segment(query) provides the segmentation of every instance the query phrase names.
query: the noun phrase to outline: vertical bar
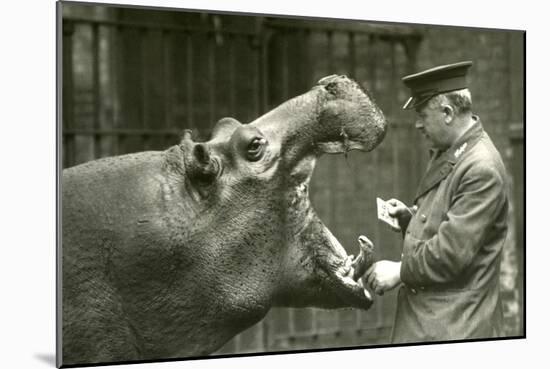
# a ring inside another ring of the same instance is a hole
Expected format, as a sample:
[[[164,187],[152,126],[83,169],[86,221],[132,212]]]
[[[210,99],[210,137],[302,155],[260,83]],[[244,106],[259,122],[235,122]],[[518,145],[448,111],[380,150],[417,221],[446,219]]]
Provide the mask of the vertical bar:
[[[395,81],[396,81],[396,59],[395,55],[396,49],[396,44],[390,40],[391,44],[391,53],[390,57],[391,65],[390,92],[389,96],[394,97],[389,99],[389,110],[394,118],[397,116],[396,110],[395,97],[398,95]],[[393,175],[392,184],[392,189],[394,196],[400,196],[401,199],[402,192],[399,191],[399,184],[397,180],[399,177],[399,170],[398,166],[399,162],[399,153],[398,149],[400,144],[396,141],[399,136],[395,137],[395,134],[391,142],[392,142],[392,177]],[[402,132],[398,129],[396,133],[400,134]]]
[[[311,60],[310,49],[310,30],[307,28],[302,28],[295,31],[295,41],[293,44],[292,54],[293,52],[294,56],[292,60],[292,65],[294,65],[293,72],[293,82],[294,80],[293,88],[291,92],[294,95],[306,90],[311,87],[312,78],[312,74],[315,68]]]
[[[409,74],[417,72],[417,64],[418,50],[420,39],[416,38],[409,38],[404,41],[405,50],[407,57],[407,73]],[[414,152],[414,166],[412,169],[416,175],[414,179],[416,185],[419,180],[419,175],[422,175],[423,164],[421,164],[423,158],[419,149],[415,149]],[[406,126],[410,137],[415,133],[414,125],[410,124]],[[415,136],[415,140],[418,140],[418,136]],[[418,147],[422,146],[416,145]]]
[[[333,52],[334,48],[334,36],[332,31],[328,31],[326,32],[327,40],[327,48],[328,68],[328,75],[333,74],[334,72],[335,67],[334,62],[334,56]]]
[[[73,69],[73,46],[74,24],[67,20],[63,20],[62,29],[62,61],[63,65],[62,74],[62,125],[63,129],[62,133],[63,143],[63,167],[66,168],[74,165],[75,155],[75,138],[73,134],[65,133],[73,127],[74,115],[74,92]]]
[[[348,36],[348,50],[349,70],[349,74],[351,78],[356,78],[356,53],[355,36],[354,32],[349,31]]]
[[[269,43],[271,42],[272,36],[271,31],[267,31],[262,38],[262,52],[261,60],[262,70],[262,109],[265,113],[269,108],[270,95],[269,76]]]
[[[311,48],[312,50],[311,41],[312,37],[311,36],[311,30],[307,29],[303,29],[302,36],[302,42],[304,49],[304,61],[303,66],[306,68],[303,68],[303,84],[302,88],[307,89],[313,82],[313,74],[315,69],[312,65]]]
[[[187,103],[187,128],[194,128],[194,122],[193,89],[193,68],[194,70],[193,61],[194,56],[193,53],[192,35],[188,31],[186,34],[186,82],[185,80]]]
[[[260,56],[261,50],[259,49],[258,40],[257,36],[249,36],[250,38],[249,44],[251,45],[252,51],[252,62],[254,66],[253,76],[252,80],[253,90],[253,102],[254,104],[253,109],[254,117],[260,116],[261,102],[261,95],[260,97],[261,89],[261,60]]]
[[[169,37],[170,35],[168,30],[161,30],[162,50],[162,90],[164,94],[163,104],[164,116],[164,128],[170,128],[172,98],[171,73],[171,65],[170,50],[171,52]]]
[[[173,98],[171,80],[172,69],[171,68],[171,44],[170,39],[171,39],[169,31],[165,29],[161,31],[162,55],[162,93],[164,94],[163,105],[163,126],[167,129],[171,127],[172,108]],[[171,143],[171,134],[160,136],[160,143],[157,143],[162,147],[166,146],[167,141]]]
[[[318,308],[311,308],[312,312],[312,324],[311,331],[313,335],[317,335],[319,330],[318,323]]]
[[[99,25],[96,23],[92,23],[92,76],[93,82],[92,86],[93,102],[93,128],[94,132],[93,151],[94,158],[98,158],[101,157],[101,138],[100,131],[101,133],[100,120],[100,111],[101,105],[100,98],[99,53]]]
[[[289,322],[288,320],[289,333],[289,337],[294,337],[296,333],[295,320],[295,309],[293,308],[288,308],[288,314]]]
[[[262,319],[262,351],[266,353],[269,349],[269,319],[266,314],[266,316]]]
[[[208,71],[209,87],[208,85],[209,93],[209,109],[208,107],[209,115],[209,126],[210,130],[213,126],[215,121],[215,116],[217,108],[216,93],[216,47],[215,32],[211,32],[208,36]]]
[[[235,346],[234,353],[236,353],[240,352],[242,345],[242,331],[241,333],[236,336],[235,335],[234,341],[235,339]]]
[[[236,38],[232,35],[228,35],[228,51],[229,83],[228,94],[229,92],[229,111],[231,116],[235,116],[235,97],[236,93],[235,78],[235,46]]]
[[[114,56],[115,60],[114,62],[115,74],[114,84],[116,91],[116,96],[114,114],[114,128],[122,128],[123,122],[122,118],[123,114],[122,104],[126,95],[125,90],[124,78],[122,76],[124,57],[123,49],[125,45],[123,35],[123,31],[120,26],[116,25],[114,29],[116,42],[114,45]],[[126,135],[116,135],[116,154],[120,155],[126,152]]]
[[[117,61],[117,56],[119,47],[118,42],[118,27],[111,27],[109,30],[109,67],[110,85],[112,100],[112,106],[110,128],[114,129],[118,127],[119,119],[119,112],[118,87],[118,77],[116,65]],[[108,153],[111,155],[115,155],[119,152],[118,143],[118,135],[112,135],[112,152]]]
[[[281,33],[282,41],[282,48],[281,52],[282,66],[282,101],[288,99],[289,95],[289,78],[288,55],[288,42],[287,35],[286,31]]]
[[[141,127],[147,131],[149,120],[149,112],[150,110],[148,97],[149,81],[148,64],[149,58],[149,54],[146,46],[147,38],[149,33],[147,28],[141,28],[140,31],[141,71],[140,79],[141,77],[142,97],[142,106]],[[150,135],[145,132],[142,136],[142,142],[144,150],[148,150],[150,146]]]
[[[403,45],[404,45],[406,54],[408,58],[407,69],[408,74],[416,72],[417,62],[418,47],[421,39],[415,37],[411,37],[404,40]]]

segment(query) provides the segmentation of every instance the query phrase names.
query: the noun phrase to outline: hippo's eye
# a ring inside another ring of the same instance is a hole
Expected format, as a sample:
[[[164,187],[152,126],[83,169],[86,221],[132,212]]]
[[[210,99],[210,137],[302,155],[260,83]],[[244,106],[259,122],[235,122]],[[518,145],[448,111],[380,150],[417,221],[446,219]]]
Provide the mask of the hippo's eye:
[[[265,149],[265,145],[268,141],[264,138],[257,137],[255,138],[248,144],[246,156],[247,154],[247,159],[251,161],[255,161],[259,160],[262,156]]]

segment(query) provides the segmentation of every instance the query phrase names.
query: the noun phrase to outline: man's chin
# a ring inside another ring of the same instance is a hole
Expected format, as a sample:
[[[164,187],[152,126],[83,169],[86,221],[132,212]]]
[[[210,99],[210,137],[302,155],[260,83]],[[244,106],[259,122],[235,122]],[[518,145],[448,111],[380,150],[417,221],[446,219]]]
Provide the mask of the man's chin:
[[[423,139],[424,143],[428,149],[437,149],[437,147],[436,143],[431,140],[427,135],[423,135]]]

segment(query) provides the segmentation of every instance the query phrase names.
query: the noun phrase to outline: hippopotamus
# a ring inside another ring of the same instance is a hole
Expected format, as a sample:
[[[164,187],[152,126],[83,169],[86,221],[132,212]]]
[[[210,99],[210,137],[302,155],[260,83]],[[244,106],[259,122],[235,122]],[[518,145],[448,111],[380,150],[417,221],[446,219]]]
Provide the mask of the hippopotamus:
[[[196,142],[191,131],[185,130],[179,143],[163,151],[142,152],[95,160],[62,171],[61,290],[62,300],[62,365],[137,361],[204,356],[215,351],[237,334],[261,320],[271,307],[369,308],[373,301],[372,294],[362,285],[358,270],[365,271],[372,249],[368,244],[354,260],[317,216],[309,200],[308,187],[317,159],[324,153],[345,153],[351,150],[371,151],[383,140],[387,124],[384,115],[367,91],[346,76],[332,75],[322,79],[306,93],[289,100],[246,125],[232,118],[223,118],[217,122],[208,141]]]

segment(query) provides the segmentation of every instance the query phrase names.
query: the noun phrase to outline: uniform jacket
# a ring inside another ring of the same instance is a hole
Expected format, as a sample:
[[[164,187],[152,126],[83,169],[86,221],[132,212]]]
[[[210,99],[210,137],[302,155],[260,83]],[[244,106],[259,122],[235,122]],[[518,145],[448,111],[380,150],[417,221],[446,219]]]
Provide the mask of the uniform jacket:
[[[398,294],[398,304],[391,342],[420,342],[500,336],[502,313],[499,294],[499,276],[501,253],[507,232],[508,201],[505,168],[498,152],[476,116],[477,122],[446,151],[440,154],[435,153],[419,186],[415,201],[417,209],[413,214],[404,235],[401,275],[402,285]]]

